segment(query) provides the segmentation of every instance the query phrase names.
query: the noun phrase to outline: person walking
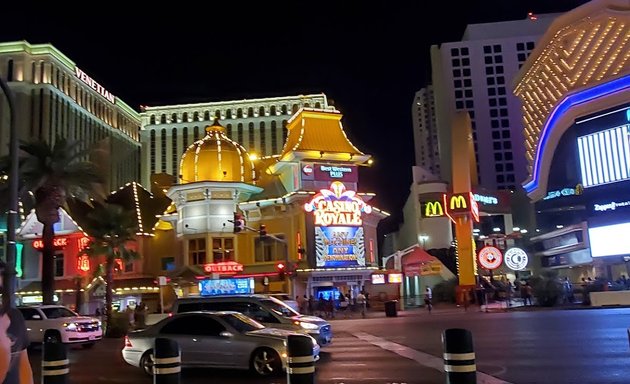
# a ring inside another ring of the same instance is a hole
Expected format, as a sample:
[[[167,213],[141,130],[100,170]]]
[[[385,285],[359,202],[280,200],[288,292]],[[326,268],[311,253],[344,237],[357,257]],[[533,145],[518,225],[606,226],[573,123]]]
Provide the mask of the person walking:
[[[426,287],[425,292],[425,296],[424,298],[425,304],[430,314],[432,310],[432,291],[430,287]]]
[[[366,297],[363,291],[360,291],[356,298],[357,306],[358,304],[362,317],[365,318],[366,316]]]

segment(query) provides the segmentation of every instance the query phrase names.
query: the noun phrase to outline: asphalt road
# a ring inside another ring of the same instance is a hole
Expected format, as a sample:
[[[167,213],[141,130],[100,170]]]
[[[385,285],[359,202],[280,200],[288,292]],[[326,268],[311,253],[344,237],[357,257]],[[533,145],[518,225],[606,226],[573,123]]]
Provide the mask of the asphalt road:
[[[544,310],[532,312],[480,313],[471,308],[466,314],[456,308],[442,310],[438,307],[431,315],[423,311],[402,313],[398,318],[386,318],[380,314],[373,318],[333,321],[335,336],[334,345],[324,349],[317,365],[316,384],[364,383],[368,384],[419,383],[445,383],[445,375],[440,371],[442,350],[441,333],[446,328],[467,328],[473,332],[478,371],[492,376],[483,376],[479,382],[524,384],[547,383],[595,383],[602,384],[627,383],[630,379],[630,351],[627,330],[630,325],[630,309],[566,310]],[[137,369],[126,364],[121,357],[122,340],[105,339],[90,350],[72,348],[69,353],[71,364],[70,383],[124,383],[150,384],[152,380]],[[285,377],[262,380],[243,372],[196,369],[183,371],[182,383],[240,383],[257,384],[286,383]],[[40,381],[41,350],[30,351],[36,382]]]

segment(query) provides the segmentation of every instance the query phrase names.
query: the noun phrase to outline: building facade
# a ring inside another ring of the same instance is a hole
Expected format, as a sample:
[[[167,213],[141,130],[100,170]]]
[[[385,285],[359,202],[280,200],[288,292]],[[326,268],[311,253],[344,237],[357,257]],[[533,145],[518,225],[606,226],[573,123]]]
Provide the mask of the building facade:
[[[626,0],[594,0],[559,17],[553,22],[515,80],[514,94],[521,100],[528,176],[523,186],[530,199],[535,202],[539,228],[532,247],[535,261],[543,268],[558,269],[572,280],[601,278],[611,283],[629,274],[630,248],[627,234],[630,229],[628,214],[630,187],[630,46],[630,6]]]
[[[440,165],[438,135],[436,121],[433,87],[429,84],[428,86],[416,92],[412,108],[412,114],[415,154],[415,158],[416,166],[419,166],[432,173],[436,178],[440,179]]]
[[[15,96],[15,108],[17,131],[21,140],[39,139],[52,144],[59,137],[76,140],[82,144],[82,149],[99,149],[98,153],[91,154],[90,159],[98,164],[106,178],[106,190],[113,190],[128,182],[138,180],[140,175],[140,147],[139,140],[140,118],[139,114],[97,82],[70,59],[50,44],[31,44],[25,41],[0,43],[0,75],[8,84]],[[8,154],[9,132],[8,103],[3,96],[0,100],[0,115],[4,117],[0,123],[0,155]]]
[[[258,157],[277,155],[281,153],[287,136],[286,124],[290,117],[302,107],[335,110],[329,103],[325,94],[314,94],[273,98],[253,99],[166,106],[151,106],[143,107],[140,140],[143,148],[142,169],[142,185],[150,185],[152,174],[168,174],[174,182],[179,178],[179,159],[188,147],[205,136],[204,127],[211,124],[217,117],[225,126],[227,136],[242,145],[249,153]]]
[[[515,190],[518,184],[527,177],[523,140],[520,102],[510,91],[511,82],[539,39],[556,15],[541,15],[523,20],[468,25],[461,41],[445,43],[431,47],[432,76],[442,173],[442,179],[450,180],[451,160],[451,120],[455,111],[468,111],[471,119],[479,185],[490,190],[504,189]]]

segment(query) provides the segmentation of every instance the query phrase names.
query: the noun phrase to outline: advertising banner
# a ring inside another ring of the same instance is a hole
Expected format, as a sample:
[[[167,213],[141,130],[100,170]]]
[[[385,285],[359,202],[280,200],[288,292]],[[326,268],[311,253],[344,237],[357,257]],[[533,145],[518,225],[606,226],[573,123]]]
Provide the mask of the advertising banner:
[[[202,296],[224,295],[237,294],[250,294],[254,292],[254,282],[253,278],[232,278],[228,279],[213,279],[203,280],[199,282],[199,291]]]
[[[315,230],[316,260],[316,266],[329,268],[350,267],[365,266],[365,255],[364,232],[362,227],[343,227],[339,226],[329,227],[323,227],[317,226]]]

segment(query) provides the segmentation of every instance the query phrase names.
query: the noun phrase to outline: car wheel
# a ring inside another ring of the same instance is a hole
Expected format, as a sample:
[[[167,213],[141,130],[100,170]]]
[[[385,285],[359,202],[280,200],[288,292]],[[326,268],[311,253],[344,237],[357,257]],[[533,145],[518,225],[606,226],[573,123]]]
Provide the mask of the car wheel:
[[[264,376],[279,375],[282,369],[282,363],[280,357],[277,352],[272,349],[266,348],[256,349],[252,355],[250,364],[253,372],[260,376]]]
[[[153,351],[149,350],[142,355],[140,362],[140,366],[146,375],[153,376],[153,372],[154,360]]]
[[[82,344],[82,348],[85,349],[92,349],[90,348],[94,347],[95,343],[92,342],[88,343]]]

